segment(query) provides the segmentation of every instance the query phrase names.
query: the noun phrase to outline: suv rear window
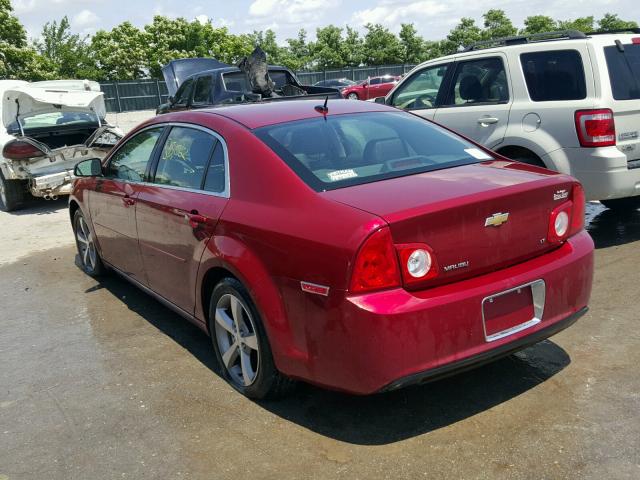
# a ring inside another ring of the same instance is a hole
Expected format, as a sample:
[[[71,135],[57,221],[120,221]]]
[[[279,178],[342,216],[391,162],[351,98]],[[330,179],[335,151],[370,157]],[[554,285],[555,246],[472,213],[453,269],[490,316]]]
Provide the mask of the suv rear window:
[[[273,125],[257,129],[253,132],[273,150],[311,187],[318,191],[330,190],[338,188],[473,163],[493,159],[490,155],[456,135],[425,120],[400,112],[379,112],[331,116]]]
[[[623,45],[625,51],[621,52],[616,46],[609,46],[604,48],[605,56],[608,68],[613,97],[616,100],[625,100],[640,99],[640,44]]]
[[[566,100],[577,100],[586,98],[586,86],[584,69],[580,53],[575,50],[556,50],[521,54],[520,58],[527,86],[531,100],[536,102]]]

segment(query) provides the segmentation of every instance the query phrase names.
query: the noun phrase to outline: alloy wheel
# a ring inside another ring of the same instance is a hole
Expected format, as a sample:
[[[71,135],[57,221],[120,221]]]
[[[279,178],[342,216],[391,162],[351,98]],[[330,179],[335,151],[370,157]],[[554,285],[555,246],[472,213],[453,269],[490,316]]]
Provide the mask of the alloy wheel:
[[[215,335],[217,344],[222,360],[223,365],[234,384],[240,387],[247,387],[254,382],[258,374],[260,353],[258,340],[255,325],[249,309],[241,299],[232,294],[223,294],[217,302],[215,313]]]
[[[83,216],[79,216],[76,227],[76,236],[80,258],[84,267],[91,271],[95,271],[97,266],[97,253],[91,232]]]

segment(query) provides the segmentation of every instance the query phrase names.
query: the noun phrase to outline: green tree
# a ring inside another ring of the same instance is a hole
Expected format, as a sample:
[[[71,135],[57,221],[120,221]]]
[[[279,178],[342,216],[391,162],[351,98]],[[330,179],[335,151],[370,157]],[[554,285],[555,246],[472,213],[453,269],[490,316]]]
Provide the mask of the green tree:
[[[595,20],[593,16],[586,17],[580,17],[573,20],[558,21],[558,26],[560,30],[576,30],[584,32],[593,32],[595,29]]]
[[[402,63],[419,63],[425,58],[425,42],[422,37],[418,35],[416,30],[413,24],[401,24],[401,29],[399,35],[399,39],[402,51]]]
[[[484,29],[481,36],[485,39],[492,39],[513,36],[517,34],[517,29],[506,15],[504,11],[499,9],[492,9],[483,14],[484,24]]]
[[[59,78],[94,78],[97,74],[94,62],[90,55],[90,51],[87,41],[88,37],[82,38],[77,34],[71,34],[69,19],[65,16],[59,21],[48,22],[44,25],[40,39],[34,43],[37,52],[42,56],[44,61],[49,63],[54,70],[55,76]]]
[[[152,44],[152,40],[146,32],[140,30],[129,22],[124,22],[109,31],[99,30],[92,38],[90,48],[98,70],[97,80],[123,80],[143,78],[147,75],[146,68],[149,63],[147,59],[147,46]]]
[[[273,64],[280,64],[286,56],[286,49],[285,49],[277,44],[275,32],[271,29],[267,29],[266,31],[255,31],[251,34],[248,35],[248,42],[251,46],[251,50],[257,46],[259,46],[266,54],[268,63]]]
[[[559,29],[557,21],[552,18],[548,16],[540,15],[536,15],[525,18],[524,23],[525,27],[521,30],[520,34],[533,34],[554,31]]]
[[[343,43],[344,49],[344,56],[345,66],[352,67],[357,67],[363,64],[364,60],[364,41],[360,36],[358,31],[348,26],[347,25],[345,38]]]
[[[316,42],[313,43],[311,48],[313,59],[317,67],[322,69],[335,68],[341,68],[345,66],[346,62],[343,56],[344,48],[342,33],[342,29],[333,25],[328,26],[316,29]]]
[[[443,55],[447,55],[452,54],[469,45],[482,39],[482,31],[475,23],[474,19],[467,17],[463,17],[458,25],[450,31],[445,40],[442,41],[440,45],[440,49]]]
[[[285,59],[283,62],[284,65],[294,70],[300,70],[306,68],[309,64],[311,59],[310,46],[306,39],[307,33],[305,29],[300,29],[297,38],[287,39],[288,46],[286,50]]]
[[[598,31],[603,31],[620,30],[627,29],[638,28],[638,23],[634,21],[626,21],[619,18],[617,14],[606,13],[598,22]]]
[[[381,25],[368,23],[364,26],[367,31],[364,38],[364,60],[367,65],[380,65],[402,63],[402,47],[397,36]]]

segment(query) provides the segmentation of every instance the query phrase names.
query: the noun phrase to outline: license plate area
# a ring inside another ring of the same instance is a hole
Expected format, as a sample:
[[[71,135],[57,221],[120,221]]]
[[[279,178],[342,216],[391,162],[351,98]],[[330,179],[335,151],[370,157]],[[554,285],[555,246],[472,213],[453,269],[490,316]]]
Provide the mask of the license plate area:
[[[488,343],[516,333],[540,323],[543,315],[545,300],[545,284],[543,280],[536,281],[513,288],[485,298],[482,302],[482,314],[485,339]]]

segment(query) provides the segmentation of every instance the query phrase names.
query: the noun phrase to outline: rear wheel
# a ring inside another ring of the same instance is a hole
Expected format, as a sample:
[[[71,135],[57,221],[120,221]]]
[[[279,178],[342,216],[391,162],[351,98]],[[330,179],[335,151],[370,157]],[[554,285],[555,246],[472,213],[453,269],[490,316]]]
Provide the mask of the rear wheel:
[[[235,278],[224,278],[214,289],[210,300],[209,319],[209,329],[215,353],[225,379],[239,392],[250,398],[259,399],[280,397],[288,391],[293,382],[285,377],[276,369],[267,337],[260,317],[244,286]]]
[[[7,212],[13,211],[21,206],[25,200],[25,191],[23,182],[14,180],[6,180],[1,170],[0,171],[0,210]]]
[[[80,267],[84,272],[93,277],[96,277],[104,273],[105,269],[98,252],[95,243],[95,239],[81,211],[79,209],[75,212],[73,225],[80,262]]]
[[[633,197],[622,198],[618,199],[602,200],[600,202],[609,209],[618,211],[621,210],[635,210],[640,208],[640,196],[635,196]]]

